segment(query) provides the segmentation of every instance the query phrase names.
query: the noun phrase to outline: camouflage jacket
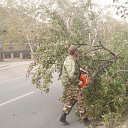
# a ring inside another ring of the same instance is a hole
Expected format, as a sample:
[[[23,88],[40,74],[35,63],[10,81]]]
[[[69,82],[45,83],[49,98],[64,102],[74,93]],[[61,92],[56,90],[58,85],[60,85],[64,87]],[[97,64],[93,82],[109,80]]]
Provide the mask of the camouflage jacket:
[[[78,62],[75,60],[74,59],[70,54],[69,57],[68,55],[64,62],[63,66],[61,79],[63,86],[74,85],[78,85],[79,81],[80,73],[80,68]]]

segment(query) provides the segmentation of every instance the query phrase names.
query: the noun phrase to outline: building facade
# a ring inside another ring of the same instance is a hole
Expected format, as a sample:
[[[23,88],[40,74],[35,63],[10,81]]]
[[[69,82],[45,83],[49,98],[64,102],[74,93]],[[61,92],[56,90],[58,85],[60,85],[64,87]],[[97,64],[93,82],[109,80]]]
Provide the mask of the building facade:
[[[3,49],[1,53],[1,55],[3,59],[3,60],[8,59],[31,59],[31,52],[29,47],[28,44],[21,44],[23,45],[19,44],[17,44],[13,45],[9,46],[11,45],[3,45],[2,48]]]

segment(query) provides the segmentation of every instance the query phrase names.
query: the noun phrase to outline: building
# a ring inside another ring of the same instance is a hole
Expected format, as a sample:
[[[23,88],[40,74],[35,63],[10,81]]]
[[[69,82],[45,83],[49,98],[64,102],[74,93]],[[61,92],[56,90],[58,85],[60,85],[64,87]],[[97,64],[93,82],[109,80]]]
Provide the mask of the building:
[[[3,60],[6,59],[30,59],[31,57],[31,52],[28,44],[14,44],[10,45],[3,45],[2,47],[3,51],[2,52],[2,56]]]

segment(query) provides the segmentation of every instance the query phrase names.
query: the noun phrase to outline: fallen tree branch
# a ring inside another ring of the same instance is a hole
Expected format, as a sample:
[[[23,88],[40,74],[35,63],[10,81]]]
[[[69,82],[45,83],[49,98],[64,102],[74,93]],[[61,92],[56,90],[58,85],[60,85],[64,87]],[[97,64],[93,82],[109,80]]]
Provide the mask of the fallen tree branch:
[[[96,76],[107,68],[111,66],[111,65],[117,61],[117,56],[119,55],[115,56],[116,57],[109,59],[114,61],[109,62],[108,64],[104,65],[92,74],[91,78],[93,79],[91,80],[94,80]],[[114,59],[115,60],[113,60],[113,59]]]
[[[101,47],[106,50],[111,54],[114,56],[115,56],[117,55],[104,46],[103,45],[101,41],[99,41]]]

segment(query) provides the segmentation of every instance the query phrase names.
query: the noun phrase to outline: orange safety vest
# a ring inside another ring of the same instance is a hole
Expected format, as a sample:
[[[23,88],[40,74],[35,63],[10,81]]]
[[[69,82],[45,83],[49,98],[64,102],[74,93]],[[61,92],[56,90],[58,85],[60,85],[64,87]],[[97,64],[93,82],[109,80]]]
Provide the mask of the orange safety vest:
[[[90,77],[86,74],[81,74],[80,77],[80,81],[84,82],[80,85],[80,88],[84,88],[83,87],[88,85],[90,82]]]

